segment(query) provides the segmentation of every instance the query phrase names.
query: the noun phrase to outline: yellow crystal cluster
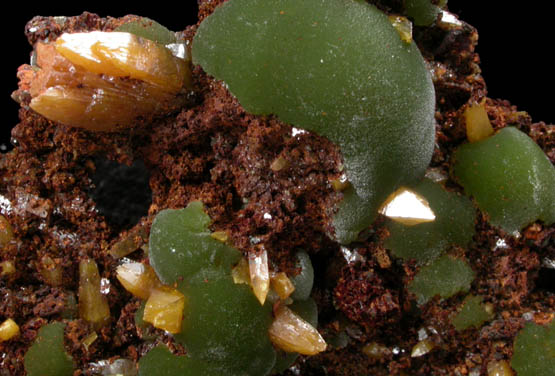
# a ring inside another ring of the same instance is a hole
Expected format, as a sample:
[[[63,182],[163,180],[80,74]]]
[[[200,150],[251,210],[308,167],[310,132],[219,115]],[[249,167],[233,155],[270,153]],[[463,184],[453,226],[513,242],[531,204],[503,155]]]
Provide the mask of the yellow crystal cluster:
[[[181,332],[183,313],[185,306],[185,296],[176,289],[162,284],[151,266],[137,262],[124,263],[117,268],[117,278],[125,289],[135,296],[146,301],[143,318],[143,320],[150,323],[155,327],[175,334]]]
[[[126,32],[95,32],[63,34],[53,43],[38,43],[35,47],[37,69],[30,66],[23,66],[18,73],[20,89],[29,92],[31,99],[29,106],[35,111],[47,118],[71,126],[80,127],[95,131],[110,131],[133,126],[138,119],[151,117],[156,114],[166,113],[185,103],[187,90],[191,88],[191,79],[190,60],[182,56],[175,56],[170,49],[154,41]]]

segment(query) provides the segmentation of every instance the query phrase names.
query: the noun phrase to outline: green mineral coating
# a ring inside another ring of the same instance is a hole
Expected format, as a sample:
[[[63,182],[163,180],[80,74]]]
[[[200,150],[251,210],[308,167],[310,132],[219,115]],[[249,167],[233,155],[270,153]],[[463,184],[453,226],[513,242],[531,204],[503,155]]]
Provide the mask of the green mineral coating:
[[[73,375],[74,367],[73,360],[66,352],[63,345],[65,324],[58,322],[54,322],[44,326],[39,329],[36,339],[25,355],[24,360],[24,366],[28,376],[56,376]]]
[[[428,262],[438,257],[449,247],[455,245],[465,247],[472,239],[474,232],[475,210],[471,201],[466,197],[444,190],[442,186],[427,179],[425,179],[417,185],[409,188],[427,200],[436,217],[434,221],[417,224],[411,226],[392,221],[387,224],[390,234],[384,244],[386,248],[390,249],[395,257],[406,259],[414,259],[420,262]]]
[[[468,291],[475,276],[473,271],[466,261],[461,260],[448,255],[444,255],[433,261],[430,265],[422,267],[408,287],[409,291],[416,295],[418,304],[424,304],[436,295],[446,298],[450,297],[460,292]]]
[[[555,321],[553,320],[548,325],[544,326],[529,322],[525,326],[516,336],[514,344],[514,351],[511,362],[512,368],[517,371],[518,376],[552,376],[555,369]]]
[[[214,77],[224,81],[246,110],[259,115],[275,114],[284,122],[315,132],[328,138],[340,147],[347,176],[352,186],[346,191],[333,220],[336,240],[347,244],[356,239],[360,231],[372,223],[382,202],[400,185],[408,184],[422,176],[431,158],[434,142],[434,119],[435,95],[431,78],[416,44],[403,42],[386,15],[374,6],[359,0],[232,0],[223,4],[200,24],[193,42],[193,61]],[[223,29],[227,37],[220,37]]]
[[[126,32],[134,34],[143,38],[151,40],[165,45],[168,44],[176,43],[177,41],[175,34],[164,26],[153,20],[146,17],[142,17],[136,20],[122,24],[122,25],[113,30],[119,32]]]
[[[483,303],[483,298],[480,296],[469,295],[465,300],[462,307],[458,313],[452,317],[451,322],[457,331],[462,331],[471,327],[480,328],[484,322],[491,320],[494,314],[487,312]]]
[[[311,262],[310,257],[304,250],[299,250],[296,255],[297,260],[296,267],[300,269],[300,273],[289,278],[295,287],[295,289],[291,295],[291,298],[295,300],[305,300],[309,298],[312,290],[314,279],[314,270]]]
[[[464,188],[466,195],[472,195],[480,208],[488,214],[490,223],[510,233],[517,231],[538,219],[542,220],[548,225],[555,222],[555,168],[541,149],[530,137],[512,126],[503,129],[493,136],[481,141],[463,145],[453,155],[452,175]]]
[[[287,307],[290,309],[312,325],[313,327],[317,328],[318,324],[318,310],[315,301],[311,298],[307,299],[293,302],[293,303]],[[300,354],[296,353],[288,353],[281,350],[276,351],[276,363],[272,371],[272,374],[276,374],[281,373],[291,367]]]
[[[221,374],[216,371],[207,363],[192,358],[187,356],[178,356],[171,353],[165,345],[159,345],[150,351],[139,360],[139,376],[217,376]]]
[[[268,374],[274,366],[276,354],[267,333],[272,320],[271,303],[261,306],[249,286],[242,284],[235,284],[232,279],[230,269],[205,267],[178,288],[186,295],[186,305],[182,332],[175,335],[176,340],[184,344],[190,356],[209,363],[219,370],[221,375],[247,375],[258,376]]]
[[[433,4],[432,0],[405,0],[405,14],[413,19],[415,25],[420,26],[429,26],[435,22],[440,9],[437,5]]]
[[[166,209],[157,214],[152,224],[149,242],[149,255],[150,263],[163,283],[170,284],[182,281],[194,275],[199,270],[210,266],[218,266],[230,271],[233,265],[238,262],[241,255],[239,251],[213,238],[208,226],[211,222],[210,218],[203,210],[203,204],[198,201],[190,203],[185,209]]]

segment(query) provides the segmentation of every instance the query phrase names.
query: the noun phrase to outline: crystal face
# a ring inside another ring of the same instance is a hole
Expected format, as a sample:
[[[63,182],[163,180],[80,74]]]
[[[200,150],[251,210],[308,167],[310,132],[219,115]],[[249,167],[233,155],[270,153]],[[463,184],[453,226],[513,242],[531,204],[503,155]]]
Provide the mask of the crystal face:
[[[294,126],[313,131],[328,138],[340,147],[350,187],[343,191],[344,198],[332,220],[336,239],[343,244],[356,239],[360,231],[373,221],[380,205],[391,192],[423,175],[433,150],[435,93],[429,73],[416,44],[403,41],[387,16],[372,5],[360,1],[306,0],[301,2],[294,0],[265,1],[259,0],[232,0],[223,4],[201,23],[193,42],[193,60],[208,73],[224,81],[246,110],[255,114],[275,114],[281,120]],[[226,38],[221,38],[221,30],[227,30]]]
[[[163,45],[127,32],[95,32],[63,34],[53,43],[38,42],[35,48],[39,70],[29,66],[24,66],[19,70],[20,88],[30,93],[32,99],[29,105],[32,109],[49,119],[64,124],[96,131],[110,131],[132,126],[139,117],[147,118],[159,113],[167,112],[185,103],[184,90],[191,87],[191,75],[189,61],[175,56]]]

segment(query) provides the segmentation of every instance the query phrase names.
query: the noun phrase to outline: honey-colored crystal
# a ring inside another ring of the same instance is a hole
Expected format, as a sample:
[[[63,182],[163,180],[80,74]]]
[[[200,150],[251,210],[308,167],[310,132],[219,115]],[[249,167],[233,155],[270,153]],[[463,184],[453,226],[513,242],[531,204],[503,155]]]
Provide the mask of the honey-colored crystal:
[[[96,332],[94,330],[93,332],[83,339],[82,344],[88,352],[88,348],[98,339],[98,336]]]
[[[376,342],[372,342],[367,344],[362,348],[362,352],[368,357],[372,359],[380,359],[386,356],[387,353],[389,353],[389,349],[387,347]]]
[[[13,261],[9,260],[8,260],[0,263],[0,276],[7,276],[11,275],[15,273],[15,265]]]
[[[514,373],[509,364],[506,360],[501,360],[497,361],[495,360],[490,362],[489,362],[487,366],[487,376],[512,376],[515,374]]]
[[[161,283],[152,267],[139,262],[131,262],[118,266],[116,273],[117,278],[125,289],[135,296],[145,300],[149,298],[152,290],[161,286]]]
[[[289,161],[288,161],[284,158],[280,156],[279,155],[270,165],[270,169],[275,172],[281,171],[289,166]]]
[[[380,209],[380,213],[397,222],[407,225],[416,225],[422,223],[434,221],[436,217],[427,200],[423,197],[409,189],[401,187],[388,197]]]
[[[402,41],[406,43],[411,43],[413,39],[412,36],[412,22],[405,17],[396,15],[390,15],[389,19],[392,25],[398,32]]]
[[[309,323],[285,306],[280,306],[275,313],[275,318],[269,329],[270,340],[279,348],[287,352],[296,352],[305,355],[315,355],[325,350],[327,346],[326,343],[317,330]]]
[[[250,254],[248,258],[250,279],[252,288],[254,293],[262,306],[263,306],[270,288],[270,280],[267,253],[263,248],[261,251]]]
[[[292,294],[295,289],[295,287],[291,281],[284,272],[280,272],[271,277],[271,286],[274,291],[278,294],[281,300],[287,299]]]
[[[232,268],[232,277],[235,284],[246,284],[250,285],[249,265],[245,258],[241,258],[238,264]]]
[[[146,303],[144,311],[143,320],[150,323],[155,327],[166,331],[175,334],[180,332],[182,323],[184,307],[185,307],[185,298],[183,294],[176,289],[165,286],[160,286],[152,291]]]
[[[4,216],[0,215],[0,250],[10,242],[13,238],[13,231],[10,224],[6,218]]]
[[[413,347],[411,353],[411,357],[419,357],[424,355],[428,353],[435,347],[434,343],[430,340],[429,339],[425,339],[420,341],[415,345]]]
[[[106,298],[101,291],[101,281],[97,265],[93,260],[89,259],[80,260],[79,267],[79,309],[80,317],[96,326],[100,326],[106,323],[110,317],[110,312],[108,303]]]
[[[493,134],[494,132],[493,128],[487,114],[485,107],[485,99],[479,104],[474,104],[467,106],[463,114],[463,115],[466,126],[467,139],[471,142],[479,141],[487,138]]]
[[[20,332],[19,326],[11,319],[7,319],[1,324],[0,325],[0,342],[6,341],[18,335]]]
[[[224,231],[216,231],[211,233],[211,237],[223,243],[225,243],[229,240],[229,236],[228,232]]]
[[[182,90],[191,88],[190,62],[172,54],[165,46],[129,33],[117,32],[97,32],[64,34],[53,43],[36,43],[36,51],[38,70],[21,67],[19,73],[20,89],[28,90],[32,98],[30,105],[32,109],[49,119],[68,125],[99,131],[109,131],[131,126],[138,117],[148,118],[154,114],[171,110],[186,102]]]

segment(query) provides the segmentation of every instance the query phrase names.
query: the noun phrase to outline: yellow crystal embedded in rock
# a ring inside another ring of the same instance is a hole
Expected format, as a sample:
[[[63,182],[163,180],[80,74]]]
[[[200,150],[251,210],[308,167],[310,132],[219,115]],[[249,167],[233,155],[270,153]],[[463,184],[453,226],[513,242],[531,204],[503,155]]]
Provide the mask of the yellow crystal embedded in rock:
[[[476,142],[487,138],[493,134],[494,132],[493,128],[487,114],[485,107],[485,98],[480,104],[474,104],[467,106],[463,114],[463,115],[466,126],[467,139],[471,142]]]
[[[241,259],[237,265],[232,268],[232,277],[235,284],[250,284],[249,266],[245,258],[241,258]]]
[[[8,260],[0,263],[0,276],[7,276],[11,275],[15,273],[15,265],[13,261],[9,260]]]
[[[420,341],[415,345],[414,345],[412,350],[411,353],[411,357],[419,357],[424,355],[430,352],[435,346],[435,345],[432,341],[428,339],[425,339]]]
[[[16,336],[20,333],[19,326],[11,319],[7,319],[1,324],[0,325],[0,342],[6,341]]]
[[[295,289],[295,287],[291,281],[283,271],[272,276],[271,281],[271,286],[274,291],[278,294],[281,300],[285,300],[292,294]]]
[[[275,313],[275,318],[269,329],[270,340],[279,348],[287,352],[296,352],[305,355],[315,355],[325,350],[327,346],[326,343],[317,330],[309,323],[285,306],[280,306]]]
[[[161,286],[161,283],[152,267],[139,262],[131,262],[118,266],[116,273],[117,278],[125,289],[135,296],[145,300],[149,298],[152,290]]]
[[[38,70],[21,68],[18,75],[20,79],[20,90],[28,91],[32,99],[29,105],[34,110],[49,119],[68,125],[99,131],[110,131],[131,126],[138,118],[146,118],[175,109],[186,102],[185,90],[191,90],[191,80],[190,61],[175,56],[165,46],[129,33],[115,32],[91,32],[86,33],[63,34],[53,43],[36,43],[36,51]]]
[[[497,361],[496,360],[489,362],[487,366],[487,375],[490,376],[512,376],[515,374],[514,373],[509,364],[506,360],[501,360]]]
[[[414,225],[427,222],[431,222],[435,220],[435,215],[426,199],[415,192],[402,186],[388,197],[380,209],[380,213],[397,222],[407,225]]]
[[[85,259],[80,261],[79,266],[79,309],[80,317],[96,326],[100,326],[106,323],[110,317],[110,312],[108,303],[106,298],[101,291],[101,280],[96,262],[90,259]]]
[[[248,258],[250,279],[252,288],[254,293],[261,305],[264,305],[270,286],[270,281],[267,252],[263,248],[261,251],[250,254]]]
[[[43,256],[40,263],[39,270],[40,273],[44,279],[45,282],[51,286],[60,286],[62,283],[62,277],[63,271],[61,265],[55,262],[51,257],[47,256]]]
[[[8,244],[13,238],[13,231],[10,224],[6,218],[4,216],[0,215],[0,248],[2,248]]]
[[[405,17],[396,15],[390,15],[389,19],[393,27],[397,30],[402,41],[406,43],[411,43],[413,39],[412,36],[412,22]]]
[[[184,307],[185,307],[185,298],[183,294],[176,289],[165,286],[160,286],[159,288],[153,289],[146,303],[144,311],[143,320],[150,323],[155,327],[175,334],[180,332],[182,323]]]

